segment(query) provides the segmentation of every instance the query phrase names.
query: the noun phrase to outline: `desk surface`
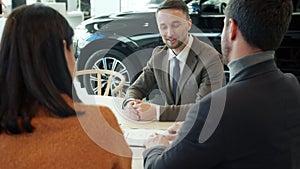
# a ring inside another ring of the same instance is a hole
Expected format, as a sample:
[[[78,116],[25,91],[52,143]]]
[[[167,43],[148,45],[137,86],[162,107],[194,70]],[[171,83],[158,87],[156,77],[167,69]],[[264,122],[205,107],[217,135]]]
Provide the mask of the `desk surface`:
[[[106,96],[90,95],[86,93],[85,89],[76,89],[77,92],[79,97],[83,102],[83,103],[93,105],[100,105],[109,107],[114,113],[119,123],[121,128],[129,128],[150,129],[166,129],[174,123],[172,122],[160,122],[156,121],[146,122],[142,122],[134,121],[129,119],[125,116],[123,114],[122,106],[123,98]],[[142,154],[144,150],[144,148],[140,147],[131,147],[133,153],[132,168],[133,169],[143,169],[143,161]]]
[[[104,96],[94,95],[88,95],[85,90],[86,89],[79,88],[81,89],[76,88],[76,90],[80,99],[81,99],[83,103],[91,105],[100,105],[109,107],[114,113],[119,122],[121,127],[132,128],[141,128],[148,129],[146,128],[153,129],[167,129],[171,124],[172,126],[173,122],[168,122],[148,121],[135,121],[128,118],[123,114],[122,105],[124,99],[119,97]],[[73,84],[76,86],[79,84]]]
[[[101,105],[103,105],[108,107],[113,111],[117,118],[119,123],[120,123],[121,128],[131,128],[152,129],[166,129],[174,123],[172,122],[159,122],[155,121],[147,122],[139,122],[131,120],[122,115],[122,111],[121,107],[123,100],[122,98],[113,97],[105,96],[94,96],[90,98],[90,104]],[[144,148],[140,147],[131,147],[133,153],[132,168],[133,169],[143,169],[143,159],[142,154],[144,150]]]

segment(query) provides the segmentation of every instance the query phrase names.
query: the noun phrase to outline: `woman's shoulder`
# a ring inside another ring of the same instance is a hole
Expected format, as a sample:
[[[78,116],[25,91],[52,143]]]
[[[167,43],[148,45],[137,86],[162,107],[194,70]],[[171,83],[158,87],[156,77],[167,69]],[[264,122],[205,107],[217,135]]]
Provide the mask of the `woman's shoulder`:
[[[66,101],[76,112],[78,119],[82,119],[93,116],[94,117],[99,120],[99,118],[104,119],[105,121],[116,129],[120,131],[119,128],[119,126],[117,122],[117,119],[112,111],[109,107],[101,105],[89,105],[82,103],[77,103],[67,96],[63,95],[63,96]]]
[[[80,104],[76,103],[78,104],[74,104],[75,111],[77,112],[78,119],[86,119],[92,117],[94,117],[89,120],[98,120],[103,121],[103,120],[111,126],[117,129],[119,129],[119,125],[116,117],[110,108],[106,106],[94,105],[87,105],[79,103]]]

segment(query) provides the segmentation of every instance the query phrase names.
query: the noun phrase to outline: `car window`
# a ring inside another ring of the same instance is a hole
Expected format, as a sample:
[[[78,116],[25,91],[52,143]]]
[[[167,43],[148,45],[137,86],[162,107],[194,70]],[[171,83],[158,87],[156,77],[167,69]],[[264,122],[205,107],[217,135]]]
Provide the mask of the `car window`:
[[[192,13],[200,13],[203,15],[223,15],[226,7],[229,0],[193,0],[189,2],[188,5],[191,14]]]

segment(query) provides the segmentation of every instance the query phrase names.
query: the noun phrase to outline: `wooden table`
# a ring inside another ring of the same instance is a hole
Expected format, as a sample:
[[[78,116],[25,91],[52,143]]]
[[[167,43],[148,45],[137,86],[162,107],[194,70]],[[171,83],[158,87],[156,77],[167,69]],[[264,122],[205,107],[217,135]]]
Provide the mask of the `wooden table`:
[[[104,96],[92,95],[88,95],[81,89],[80,88],[78,94],[80,99],[86,104],[96,105],[100,105],[109,107],[114,113],[119,123],[121,128],[130,128],[151,129],[166,129],[174,123],[172,122],[160,122],[156,121],[146,122],[142,122],[134,121],[129,119],[125,116],[123,114],[122,106],[123,98],[117,97]],[[133,169],[143,169],[143,159],[142,154],[144,150],[144,148],[140,147],[131,147],[133,153],[132,168]]]

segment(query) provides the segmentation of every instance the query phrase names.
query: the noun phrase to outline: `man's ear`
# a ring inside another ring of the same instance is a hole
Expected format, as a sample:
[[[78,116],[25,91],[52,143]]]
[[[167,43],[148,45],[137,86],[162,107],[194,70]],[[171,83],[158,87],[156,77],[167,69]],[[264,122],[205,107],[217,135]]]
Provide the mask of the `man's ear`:
[[[190,32],[190,30],[192,26],[192,19],[189,19],[188,22],[188,29]]]
[[[238,28],[235,20],[231,18],[229,20],[229,25],[230,29],[229,27],[230,35],[230,39],[233,40],[235,39],[237,34],[237,30]]]

